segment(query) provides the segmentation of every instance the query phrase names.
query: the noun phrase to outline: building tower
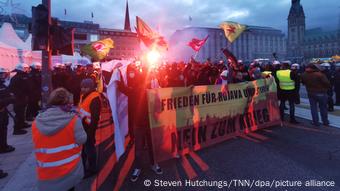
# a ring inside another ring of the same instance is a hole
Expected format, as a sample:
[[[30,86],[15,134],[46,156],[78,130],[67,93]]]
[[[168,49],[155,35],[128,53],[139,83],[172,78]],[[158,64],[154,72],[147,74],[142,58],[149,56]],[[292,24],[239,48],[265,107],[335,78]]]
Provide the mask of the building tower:
[[[125,21],[124,30],[131,31],[130,20],[129,16],[129,12],[128,1],[126,1],[126,8]]]
[[[288,58],[295,62],[301,62],[303,58],[304,55],[303,48],[305,29],[305,16],[303,8],[301,4],[300,5],[300,0],[292,0],[292,4],[289,12],[288,21],[288,35],[287,46]]]

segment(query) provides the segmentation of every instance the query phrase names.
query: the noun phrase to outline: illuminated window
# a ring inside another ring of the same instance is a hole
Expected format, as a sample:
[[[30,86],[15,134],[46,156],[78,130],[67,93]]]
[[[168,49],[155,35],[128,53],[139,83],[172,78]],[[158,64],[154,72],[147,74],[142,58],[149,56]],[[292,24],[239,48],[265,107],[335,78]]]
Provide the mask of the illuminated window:
[[[98,35],[94,34],[91,34],[90,36],[90,40],[91,42],[96,41],[98,41]]]

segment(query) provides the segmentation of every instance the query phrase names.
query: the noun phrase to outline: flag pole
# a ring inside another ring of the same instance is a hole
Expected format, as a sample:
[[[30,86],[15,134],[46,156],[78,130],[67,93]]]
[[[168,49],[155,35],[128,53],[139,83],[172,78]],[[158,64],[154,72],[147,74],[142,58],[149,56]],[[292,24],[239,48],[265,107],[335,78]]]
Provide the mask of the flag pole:
[[[196,51],[196,53],[194,54],[194,58],[196,61],[196,58],[200,50]]]

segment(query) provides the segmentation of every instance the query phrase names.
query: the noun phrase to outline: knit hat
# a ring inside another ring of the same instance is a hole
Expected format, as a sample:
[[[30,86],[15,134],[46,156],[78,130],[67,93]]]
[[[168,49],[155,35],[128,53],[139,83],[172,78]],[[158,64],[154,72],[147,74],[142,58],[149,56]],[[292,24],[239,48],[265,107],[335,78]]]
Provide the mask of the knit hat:
[[[57,106],[66,105],[72,103],[72,94],[69,92],[64,88],[58,88],[54,90],[53,90],[49,96],[48,101],[48,105],[53,105]]]

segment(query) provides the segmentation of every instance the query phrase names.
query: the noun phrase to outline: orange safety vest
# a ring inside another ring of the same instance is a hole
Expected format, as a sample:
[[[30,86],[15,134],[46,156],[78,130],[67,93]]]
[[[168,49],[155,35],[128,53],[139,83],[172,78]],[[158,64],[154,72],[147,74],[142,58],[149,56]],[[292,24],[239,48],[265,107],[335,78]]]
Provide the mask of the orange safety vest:
[[[85,118],[85,122],[88,124],[92,123],[91,122],[91,119],[90,106],[93,100],[94,99],[98,97],[100,98],[100,93],[99,93],[95,91],[91,93],[84,99],[82,94],[80,103],[79,112],[82,119]]]
[[[113,122],[111,109],[107,99],[100,93],[95,91],[95,92],[90,93],[85,99],[81,99],[79,110],[80,116],[83,118],[85,118],[85,122],[88,124],[92,123],[91,122],[91,118],[90,107],[91,103],[95,98],[99,97],[101,105],[100,116],[97,129],[101,129],[107,127],[112,128],[111,130],[113,133]],[[98,137],[100,136],[100,131],[96,131],[96,139],[97,145],[100,141]]]
[[[72,171],[77,166],[80,161],[82,146],[75,143],[74,129],[77,118],[78,117],[74,117],[66,127],[61,130],[54,135],[50,136],[43,135],[38,129],[36,125],[36,121],[33,122],[32,127],[32,136],[34,144],[35,154],[37,162],[37,168],[36,168],[39,180],[51,180],[63,177]]]

